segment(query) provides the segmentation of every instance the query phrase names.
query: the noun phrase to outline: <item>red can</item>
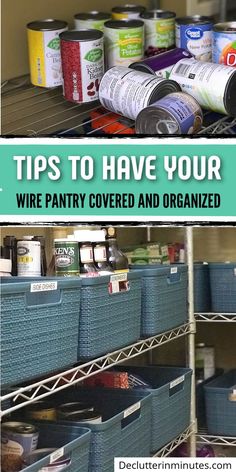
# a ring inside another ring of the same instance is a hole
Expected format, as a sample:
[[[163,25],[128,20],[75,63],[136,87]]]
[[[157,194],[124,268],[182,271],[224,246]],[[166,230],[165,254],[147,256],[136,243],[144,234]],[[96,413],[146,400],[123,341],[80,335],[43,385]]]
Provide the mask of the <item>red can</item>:
[[[98,99],[98,91],[101,79],[104,73],[104,57],[103,34],[100,30],[87,30],[75,31],[73,30],[64,32],[60,35],[62,64],[63,80],[63,93],[66,100],[77,103],[84,103],[96,100]]]

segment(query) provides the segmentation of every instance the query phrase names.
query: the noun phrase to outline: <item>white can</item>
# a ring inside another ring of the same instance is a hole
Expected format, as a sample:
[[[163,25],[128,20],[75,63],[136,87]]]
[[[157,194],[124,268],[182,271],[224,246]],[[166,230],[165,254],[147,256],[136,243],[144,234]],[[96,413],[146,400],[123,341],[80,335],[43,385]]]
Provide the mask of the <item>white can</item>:
[[[200,343],[196,345],[195,361],[196,363],[196,371],[197,375],[201,380],[205,380],[211,377],[215,374],[215,352],[214,347],[210,346],[206,346],[204,343]]]
[[[136,71],[129,68],[121,67],[114,67],[106,72],[102,79],[99,90],[99,98],[103,106],[110,111],[120,114],[128,118],[135,120],[140,111],[169,93],[181,91],[179,85],[174,81],[156,77],[156,76],[142,72]]]
[[[181,87],[182,91],[187,93],[193,96],[203,108],[209,109],[213,111],[234,116],[236,116],[236,70],[231,67],[223,65],[197,61],[193,59],[183,59],[176,64],[171,71],[170,78],[178,82]]]
[[[39,241],[27,240],[21,240],[17,242],[17,275],[20,276],[31,277],[36,277],[41,276],[41,247]]]
[[[138,61],[143,57],[144,51],[144,23],[140,20],[131,20],[127,21],[123,20],[118,21],[112,20],[105,22],[104,28],[105,53],[106,63],[106,69],[120,65],[128,67],[133,62]]]
[[[103,32],[104,30],[104,23],[109,20],[111,19],[111,15],[112,14],[95,11],[90,11],[92,12],[83,13],[79,13],[74,16],[75,26],[75,30],[95,29],[99,30]]]

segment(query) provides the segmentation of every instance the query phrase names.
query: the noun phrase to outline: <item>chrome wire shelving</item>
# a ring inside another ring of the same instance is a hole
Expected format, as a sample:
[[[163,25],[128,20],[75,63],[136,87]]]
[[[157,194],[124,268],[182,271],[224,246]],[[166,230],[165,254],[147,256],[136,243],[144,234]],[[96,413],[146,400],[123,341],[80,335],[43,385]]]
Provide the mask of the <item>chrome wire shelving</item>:
[[[31,137],[44,136],[75,137],[87,135],[88,136],[103,136],[104,134],[121,135],[131,135],[135,133],[134,122],[114,114],[102,108],[98,101],[88,104],[78,105],[65,101],[63,97],[61,88],[48,89],[44,89],[30,85],[28,75],[17,79],[7,81],[2,84],[2,127],[1,134],[5,136],[26,136]],[[205,112],[204,123],[199,135],[236,135],[236,118],[219,115],[209,112]]]
[[[231,322],[236,322],[236,313],[216,313],[210,312],[208,313],[195,313],[195,318],[197,322],[225,322],[223,323],[228,322],[233,323]]]
[[[170,455],[179,445],[187,441],[190,437],[196,433],[195,428],[195,423],[192,423],[188,428],[172,441],[159,450],[153,457],[166,457]]]
[[[197,433],[197,442],[200,444],[205,444],[214,446],[227,446],[236,447],[236,437],[224,436],[217,436],[209,434],[206,430],[202,429]]]

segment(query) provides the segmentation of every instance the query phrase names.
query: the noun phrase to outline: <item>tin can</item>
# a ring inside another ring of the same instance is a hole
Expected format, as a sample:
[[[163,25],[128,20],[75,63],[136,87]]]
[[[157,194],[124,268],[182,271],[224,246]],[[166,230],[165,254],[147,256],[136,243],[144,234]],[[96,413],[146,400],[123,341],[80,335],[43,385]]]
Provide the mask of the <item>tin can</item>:
[[[98,99],[98,90],[100,82],[104,72],[103,32],[96,30],[90,30],[74,31],[65,32],[60,35],[61,45],[62,66],[63,76],[63,92],[66,100],[77,103],[84,103],[93,101]]]
[[[31,453],[37,447],[38,439],[39,434],[37,429],[32,425],[27,423],[15,422],[7,422],[2,424],[1,445],[1,453],[2,471],[5,472],[21,470],[21,466],[18,470],[18,466],[22,465],[24,457]]]
[[[215,351],[213,346],[207,346],[203,343],[200,343],[196,345],[195,353],[196,359],[196,374],[198,378],[198,379],[205,380],[215,375]]]
[[[64,417],[64,421],[66,421],[78,423],[99,424],[102,423],[102,418],[101,414],[94,410],[95,411],[87,411],[83,413],[79,413],[75,412],[71,413],[65,418]]]
[[[213,32],[213,62],[228,65],[226,66],[236,67],[236,22],[230,22],[228,23],[222,23],[214,25]]]
[[[200,62],[193,59],[183,59],[177,63],[171,71],[170,78],[180,84],[182,91],[192,95],[199,103],[201,107],[224,114],[236,117],[236,71],[234,68],[218,64]]]
[[[71,402],[73,403],[68,403],[60,405],[57,409],[57,418],[59,419],[63,419],[68,417],[72,414],[79,414],[91,411],[95,410],[93,409],[95,408],[91,405],[80,402]]]
[[[25,238],[17,242],[17,276],[34,277],[41,277],[41,249],[40,242],[29,239],[34,237],[29,236],[27,240],[25,236]]]
[[[193,55],[196,60],[207,62],[211,62],[212,58],[212,45],[213,23],[211,18],[203,16],[196,15],[191,17],[176,18],[176,46],[187,50]]]
[[[112,19],[115,20],[125,20],[138,19],[142,13],[146,10],[146,8],[140,5],[131,4],[127,4],[123,6],[119,6],[112,8]]]
[[[129,66],[132,62],[140,60],[143,56],[144,48],[144,25],[143,21],[137,20],[127,20],[129,21],[121,20],[113,20],[105,22],[104,29],[105,51],[106,65],[106,70],[116,65]]]
[[[99,91],[99,97],[102,105],[107,109],[111,111],[122,115],[128,118],[135,120],[140,111],[170,93],[180,91],[180,87],[175,81],[158,78],[153,75],[122,67],[114,67],[107,71],[102,80]]]
[[[41,468],[38,472],[60,472],[68,467],[71,462],[71,461],[70,457],[65,455],[61,457],[53,462]],[[55,448],[47,448],[43,449],[37,449],[30,454],[25,460],[25,466],[29,466],[35,464],[35,463],[49,455],[53,454],[56,450]]]
[[[194,98],[187,94],[180,92],[170,94],[145,109],[142,110],[138,116],[136,122],[136,132],[139,134],[151,134],[149,135],[164,134],[168,135],[171,134],[190,134],[197,133],[201,128],[203,120],[203,114],[199,104]]]
[[[55,421],[56,419],[56,409],[50,404],[46,402],[42,401],[38,401],[30,405],[26,410],[26,417],[32,420],[42,420]]]
[[[174,49],[158,55],[146,58],[139,62],[132,63],[129,67],[135,70],[139,71],[153,74],[158,77],[168,79],[171,71],[173,67],[176,63],[182,59],[187,58],[191,58],[192,56],[188,51],[178,48]]]
[[[30,71],[31,81],[33,85],[50,88],[62,85],[62,75],[61,64],[60,45],[59,34],[68,29],[68,25],[65,21],[49,19],[41,20],[32,22],[27,25],[27,27]]]
[[[176,15],[174,12],[159,10],[149,10],[151,11],[144,12],[141,17],[145,24],[145,56],[149,57],[159,54],[175,47],[175,19]]]
[[[92,12],[82,13],[77,14],[74,16],[75,24],[75,29],[78,30],[95,29],[99,30],[103,32],[104,30],[104,23],[109,20],[111,19],[111,15],[112,14],[95,11],[90,11]]]
[[[74,276],[79,275],[79,253],[78,242],[74,241],[70,241],[66,239],[55,239],[54,242],[55,269],[55,274],[58,276]]]

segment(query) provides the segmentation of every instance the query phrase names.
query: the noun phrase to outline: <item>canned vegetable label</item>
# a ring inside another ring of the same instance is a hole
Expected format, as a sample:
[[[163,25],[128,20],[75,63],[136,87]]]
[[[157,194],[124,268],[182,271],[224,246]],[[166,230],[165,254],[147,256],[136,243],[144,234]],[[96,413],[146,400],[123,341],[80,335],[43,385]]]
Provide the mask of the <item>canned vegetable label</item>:
[[[212,34],[213,24],[209,22],[204,24],[197,22],[194,24],[182,24],[177,21],[176,26],[176,46],[187,50],[193,55],[195,59],[206,62],[210,62],[212,57]]]
[[[143,25],[139,27],[135,28],[119,29],[109,27],[105,25],[104,33],[105,35],[106,60],[108,69],[116,65],[129,66],[133,61],[139,60],[143,57],[144,37],[144,30]]]
[[[66,240],[64,241],[54,241],[55,266],[56,275],[79,275],[79,265],[78,242],[71,242]]]
[[[173,47],[175,44],[175,18],[171,18],[165,19],[157,18],[143,19],[145,26],[145,54],[148,56],[153,55],[153,51],[158,52],[159,49],[161,53],[166,49]]]

